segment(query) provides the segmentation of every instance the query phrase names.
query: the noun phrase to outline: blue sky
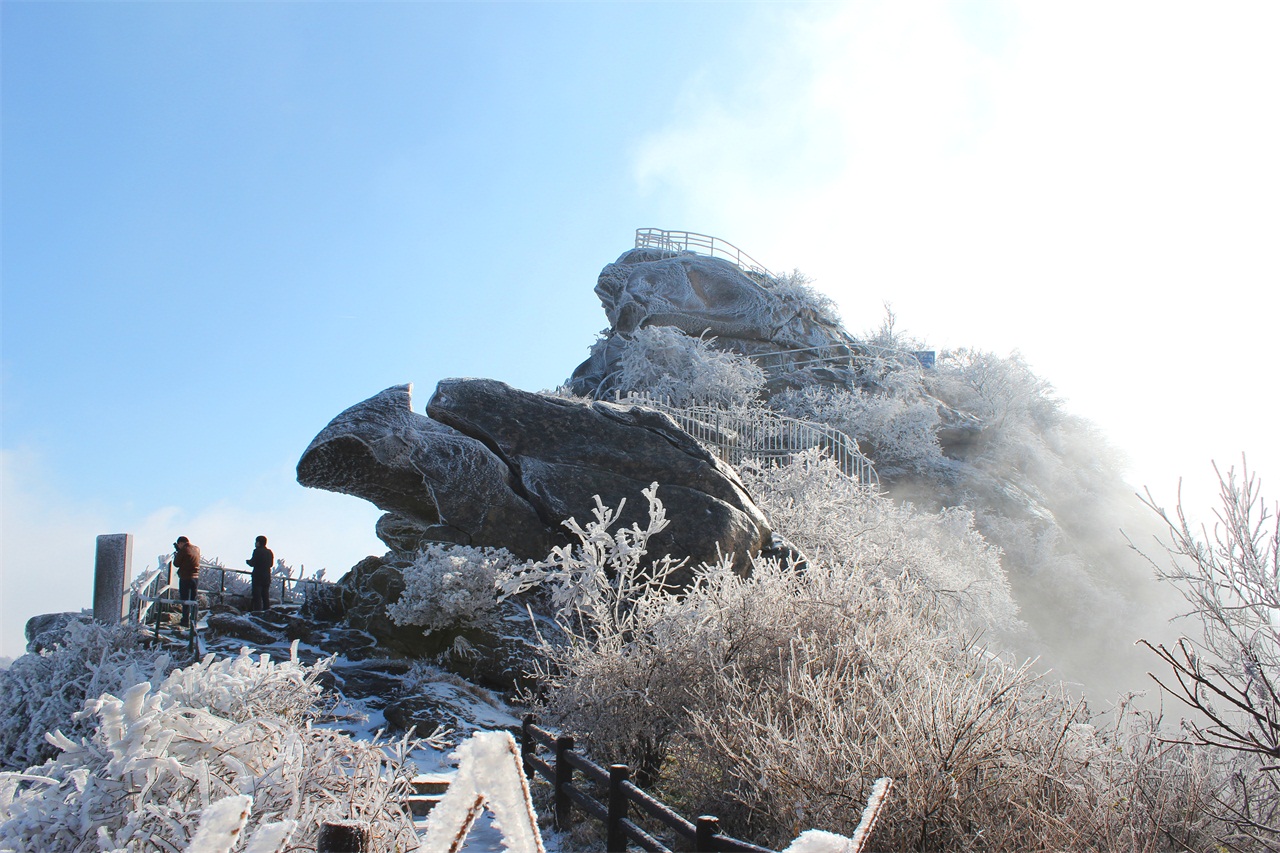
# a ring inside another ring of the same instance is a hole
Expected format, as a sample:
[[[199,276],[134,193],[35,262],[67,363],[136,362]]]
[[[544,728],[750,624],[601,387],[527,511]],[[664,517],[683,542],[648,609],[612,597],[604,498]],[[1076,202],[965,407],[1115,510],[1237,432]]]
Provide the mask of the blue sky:
[[[684,229],[723,236],[775,270],[801,269],[838,302],[851,332],[876,327],[888,301],[908,331],[937,345],[1021,351],[1076,412],[1094,420],[1132,459],[1131,481],[1171,500],[1179,476],[1203,493],[1213,458],[1229,465],[1244,450],[1264,476],[1280,477],[1273,441],[1280,176],[1280,21],[1272,4],[1086,3],[23,3],[3,3],[2,580],[0,654],[17,654],[28,615],[89,605],[95,534],[134,532],[136,574],[181,533],[236,566],[264,532],[283,559],[336,576],[379,545],[371,530],[378,511],[360,500],[297,487],[292,469],[309,440],[340,410],[393,384],[414,381],[420,408],[441,377],[485,375],[536,391],[563,382],[606,322],[592,289],[600,268],[630,246],[636,227]]]

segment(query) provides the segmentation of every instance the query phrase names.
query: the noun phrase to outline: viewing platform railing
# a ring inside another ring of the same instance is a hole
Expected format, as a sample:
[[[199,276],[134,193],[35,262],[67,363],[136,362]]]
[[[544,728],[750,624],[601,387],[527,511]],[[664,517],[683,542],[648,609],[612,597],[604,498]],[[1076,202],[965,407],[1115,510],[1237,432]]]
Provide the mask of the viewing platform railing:
[[[807,347],[756,353],[750,357],[766,372],[784,372],[810,366],[853,367],[858,360],[878,360],[884,362],[893,362],[905,369],[934,369],[936,365],[936,351],[914,351],[882,346],[865,342],[856,342],[848,345],[836,343]],[[783,356],[796,356],[790,360],[784,360]]]
[[[197,647],[199,595],[203,594],[207,600],[215,597],[220,604],[231,594],[249,598],[249,581],[241,580],[236,590],[228,589],[227,574],[251,577],[252,571],[230,568],[209,560],[201,560],[196,600],[183,600],[179,598],[172,557],[171,557],[133,582],[127,594],[127,619],[139,625],[153,624],[156,640],[160,640],[161,624],[167,611],[178,612],[179,608],[190,606],[192,615],[189,639],[193,655]],[[330,582],[313,578],[295,577],[272,573],[269,590],[278,586],[277,593],[271,600],[277,604],[301,604],[309,601],[318,586],[330,586]]]
[[[654,248],[672,253],[687,252],[728,260],[745,271],[752,272],[774,279],[775,275],[737,247],[717,237],[685,231],[672,231],[650,228],[643,228],[636,231],[635,248]]]
[[[737,466],[749,459],[761,459],[784,462],[803,450],[818,448],[833,460],[844,475],[872,488],[879,488],[879,479],[871,460],[860,451],[855,440],[846,434],[828,425],[793,418],[762,408],[728,409],[700,406],[678,406],[667,401],[633,393],[615,398],[619,404],[644,406],[666,413],[681,428],[727,463]]]

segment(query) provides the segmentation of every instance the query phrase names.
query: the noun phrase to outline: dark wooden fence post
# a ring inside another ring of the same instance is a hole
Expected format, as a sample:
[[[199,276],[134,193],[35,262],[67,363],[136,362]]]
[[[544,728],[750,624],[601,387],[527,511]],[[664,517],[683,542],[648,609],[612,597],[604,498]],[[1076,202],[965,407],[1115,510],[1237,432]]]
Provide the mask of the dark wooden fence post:
[[[573,769],[568,760],[568,755],[574,749],[574,737],[567,735],[556,737],[555,748],[554,817],[556,831],[566,831],[569,827],[569,816],[571,801],[566,789],[572,782]]]
[[[317,844],[317,853],[370,853],[370,833],[368,825],[358,822],[351,821],[347,822],[321,822]]]
[[[704,815],[697,818],[695,832],[695,853],[718,853],[719,848],[714,836],[720,835],[719,818],[712,816]]]
[[[154,634],[157,644],[160,639],[161,607],[161,603],[157,595],[155,600],[151,603],[154,613]]]
[[[521,752],[522,766],[527,777],[532,780],[536,772],[530,760],[535,755],[536,747],[531,728],[535,721],[535,716],[530,712],[524,716],[522,724]]]
[[[615,764],[609,766],[608,815],[606,833],[606,841],[608,853],[625,853],[627,846],[627,838],[622,823],[627,818],[628,800],[621,784],[629,779],[629,769],[627,765]]]

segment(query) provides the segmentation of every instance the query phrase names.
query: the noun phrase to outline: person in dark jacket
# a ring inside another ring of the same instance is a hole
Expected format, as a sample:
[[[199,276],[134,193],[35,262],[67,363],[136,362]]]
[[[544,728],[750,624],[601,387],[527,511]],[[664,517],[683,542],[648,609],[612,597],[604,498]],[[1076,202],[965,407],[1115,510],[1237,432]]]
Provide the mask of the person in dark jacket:
[[[196,619],[196,604],[201,556],[199,547],[190,542],[186,536],[179,536],[174,545],[175,551],[172,564],[177,568],[179,580],[179,596],[182,601],[194,603],[183,605],[183,615],[181,625],[189,628]]]
[[[271,577],[271,570],[275,563],[274,553],[267,548],[267,538],[261,535],[256,537],[254,549],[252,555],[246,562],[252,569],[252,593],[250,609],[254,611],[266,610],[270,606],[269,597],[269,589]]]

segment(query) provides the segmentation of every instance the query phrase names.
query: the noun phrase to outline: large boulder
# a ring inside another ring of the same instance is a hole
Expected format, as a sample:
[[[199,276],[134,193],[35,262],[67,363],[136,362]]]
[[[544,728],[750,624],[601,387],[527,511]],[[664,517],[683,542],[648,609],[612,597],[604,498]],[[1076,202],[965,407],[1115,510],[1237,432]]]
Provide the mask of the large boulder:
[[[695,564],[715,561],[720,553],[733,556],[740,567],[770,543],[769,522],[747,494],[736,473],[661,413],[648,409],[600,402],[589,404],[520,391],[493,380],[444,380],[428,404],[428,415],[492,446],[510,466],[523,493],[538,507],[541,515],[557,525],[571,517],[585,524],[599,496],[606,506],[615,507],[626,501],[618,523],[623,526],[648,523],[648,507],[640,492],[656,481],[670,525],[650,542],[651,556],[670,554]]]
[[[304,453],[296,469],[301,485],[360,496],[391,514],[380,526],[396,530],[395,549],[411,550],[413,537],[481,546],[508,547],[522,557],[543,557],[550,543],[545,524],[533,506],[517,493],[510,468],[482,443],[439,422],[412,411],[412,385],[394,386],[342,412],[319,433]]]
[[[692,337],[711,339],[714,346],[752,358],[766,370],[771,391],[817,383],[849,386],[854,382],[853,363],[865,348],[843,330],[836,318],[819,302],[798,288],[753,271],[747,271],[726,260],[686,252],[674,253],[639,247],[625,253],[602,270],[595,289],[610,323],[610,328],[567,383],[574,393],[601,398],[611,394],[618,370],[619,338],[625,339],[640,328],[653,325],[673,327]]]
[[[32,654],[37,654],[64,641],[68,625],[76,621],[88,623],[92,620],[91,614],[84,612],[60,612],[32,616],[25,625],[26,652]]]
[[[596,495],[610,508],[626,502],[619,523],[646,525],[649,511],[641,491],[656,482],[670,525],[649,543],[651,558],[669,554],[694,566],[731,554],[738,569],[746,570],[750,557],[772,547],[771,529],[735,473],[662,414],[648,409],[601,403],[588,404],[519,390],[493,380],[455,379],[441,381],[423,416],[411,411],[411,386],[393,387],[339,414],[313,441],[298,464],[299,483],[363,497],[387,511],[376,531],[393,552],[408,555],[425,541],[503,547],[523,558],[544,558],[552,545],[569,541],[562,523],[571,517],[584,524],[592,518]],[[691,569],[673,581],[688,581]]]

